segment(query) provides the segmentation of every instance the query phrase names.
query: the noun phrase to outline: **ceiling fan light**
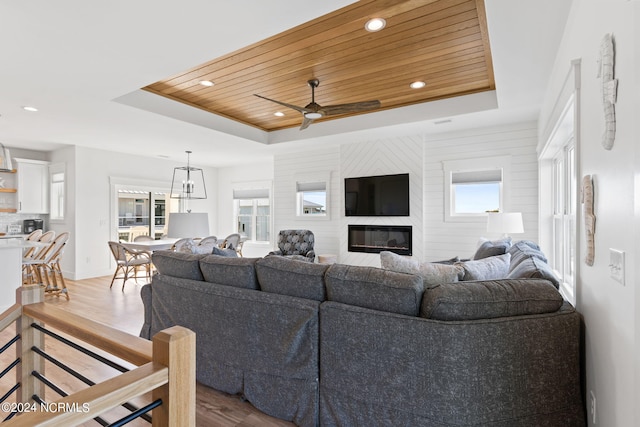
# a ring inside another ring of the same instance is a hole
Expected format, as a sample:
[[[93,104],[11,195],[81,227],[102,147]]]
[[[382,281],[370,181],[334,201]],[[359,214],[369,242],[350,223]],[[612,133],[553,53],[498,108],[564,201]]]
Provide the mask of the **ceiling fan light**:
[[[372,18],[365,23],[365,29],[370,32],[376,32],[382,30],[386,25],[386,21],[382,18]]]
[[[312,120],[318,119],[322,117],[322,114],[317,112],[306,112],[308,113],[304,113],[305,118]]]

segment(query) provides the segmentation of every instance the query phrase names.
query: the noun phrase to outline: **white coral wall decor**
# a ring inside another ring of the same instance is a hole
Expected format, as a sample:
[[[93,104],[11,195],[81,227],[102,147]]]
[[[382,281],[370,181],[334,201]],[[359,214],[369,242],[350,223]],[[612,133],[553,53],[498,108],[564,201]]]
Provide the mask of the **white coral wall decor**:
[[[601,90],[605,121],[605,129],[602,138],[602,144],[606,150],[611,150],[614,143],[616,128],[615,109],[614,105],[617,97],[617,79],[614,78],[614,66],[615,62],[614,51],[614,42],[612,34],[606,34],[601,41],[600,50],[598,60],[598,77],[602,79]]]
[[[584,175],[582,182],[582,196],[581,200],[583,204],[583,210],[586,238],[586,248],[585,263],[590,266],[594,265],[595,245],[594,239],[596,218],[594,212],[594,199],[593,184],[591,175]]]

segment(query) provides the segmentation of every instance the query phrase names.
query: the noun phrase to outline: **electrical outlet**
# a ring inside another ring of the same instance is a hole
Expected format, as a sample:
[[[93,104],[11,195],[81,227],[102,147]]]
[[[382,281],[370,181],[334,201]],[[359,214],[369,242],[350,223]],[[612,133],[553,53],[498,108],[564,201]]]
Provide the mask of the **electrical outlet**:
[[[591,389],[590,394],[590,410],[592,417],[592,424],[596,425],[596,398],[594,393]]]
[[[624,260],[624,252],[622,251],[610,248],[610,261],[609,265],[611,278],[612,278],[620,283],[624,286],[625,269]]]

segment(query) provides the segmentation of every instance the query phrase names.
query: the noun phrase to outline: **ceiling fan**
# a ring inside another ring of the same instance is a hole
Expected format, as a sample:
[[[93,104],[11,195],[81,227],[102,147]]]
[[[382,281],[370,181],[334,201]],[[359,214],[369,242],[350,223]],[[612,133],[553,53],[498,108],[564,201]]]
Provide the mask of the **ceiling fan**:
[[[380,107],[380,101],[376,100],[326,106],[321,106],[315,102],[315,90],[320,84],[319,79],[312,79],[307,82],[312,91],[312,99],[310,103],[304,107],[301,107],[264,97],[260,95],[254,94],[255,96],[284,106],[293,109],[302,113],[304,118],[300,130],[306,129],[314,120],[327,116],[361,112],[375,109]]]

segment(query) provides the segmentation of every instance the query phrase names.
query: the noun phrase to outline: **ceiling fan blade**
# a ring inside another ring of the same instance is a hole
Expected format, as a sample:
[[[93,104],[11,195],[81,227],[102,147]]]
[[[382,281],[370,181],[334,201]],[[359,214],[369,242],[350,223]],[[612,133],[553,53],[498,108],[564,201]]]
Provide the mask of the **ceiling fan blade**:
[[[376,100],[371,101],[359,102],[345,104],[341,104],[329,106],[325,106],[321,107],[321,110],[326,116],[358,112],[372,110],[380,107],[380,101]]]
[[[260,95],[254,94],[254,96],[273,102],[284,106],[293,109],[302,113],[309,112],[311,111],[308,109],[294,105],[271,99]]]
[[[307,128],[313,121],[312,119],[307,119],[309,118],[305,117],[304,116],[302,124],[300,128],[300,130],[303,130]]]

